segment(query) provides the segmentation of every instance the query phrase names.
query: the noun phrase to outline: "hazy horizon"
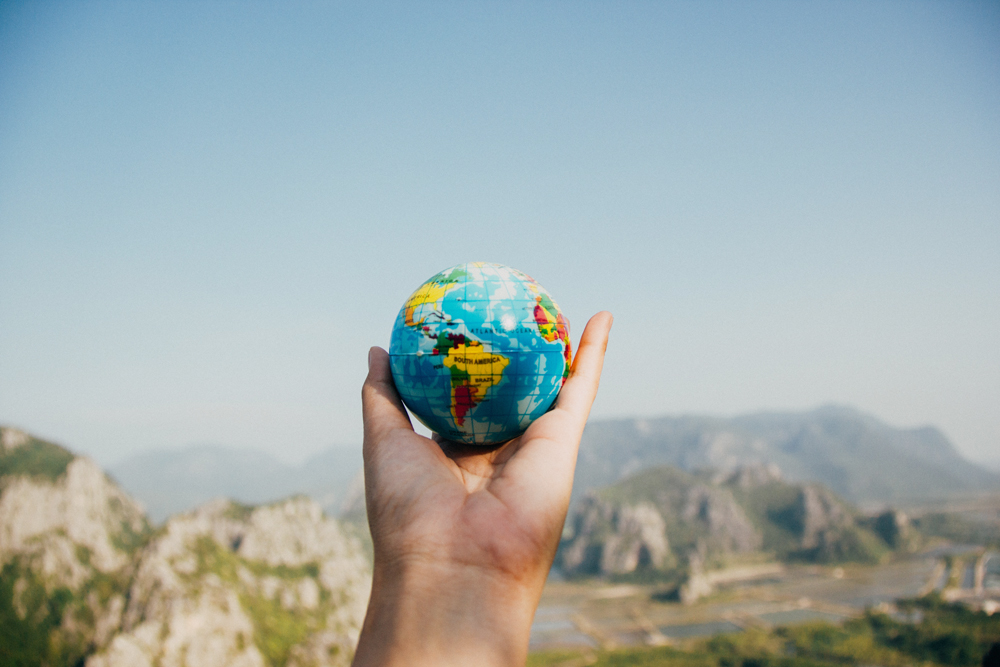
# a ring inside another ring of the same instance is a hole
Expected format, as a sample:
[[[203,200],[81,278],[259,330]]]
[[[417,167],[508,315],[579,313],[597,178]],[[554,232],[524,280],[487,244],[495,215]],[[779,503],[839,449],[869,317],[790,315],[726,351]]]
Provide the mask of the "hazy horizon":
[[[302,452],[297,457],[289,457],[281,452],[269,451],[265,448],[244,446],[237,443],[205,442],[180,443],[166,446],[137,449],[111,460],[97,459],[104,468],[112,468],[144,456],[211,450],[234,452],[244,451],[248,453],[267,455],[283,465],[295,467],[304,465],[311,459],[322,455],[330,450],[361,450],[361,439],[354,442],[337,442],[321,444]],[[902,429],[940,428],[933,424],[918,424],[907,428],[886,422],[876,415],[849,405],[827,404],[799,411],[775,410],[762,410],[730,415],[688,412],[675,414],[633,415],[621,415],[599,418],[592,417],[589,421],[598,422],[623,420],[628,421],[686,418],[726,419],[770,415],[799,414],[831,409],[845,409],[873,417],[893,428]],[[959,450],[963,457],[988,469],[1000,472],[1000,453],[989,452],[982,458],[969,457]],[[89,455],[75,448],[71,442],[56,442],[79,454]],[[414,425],[418,432],[429,434],[429,430],[414,419]],[[22,429],[35,436],[47,439],[45,435],[28,429]],[[0,422],[0,426],[18,428],[24,428],[18,425]]]
[[[590,314],[608,308],[616,317],[594,418],[805,410],[828,404],[850,405],[897,427],[936,426],[972,461],[1000,457],[1000,73],[1000,6],[989,2],[781,3],[727,4],[651,3],[231,5],[7,2],[0,9],[0,421],[67,445],[107,465],[136,452],[205,443],[259,449],[291,463],[338,442],[348,446],[361,440],[359,394],[369,345],[387,346],[393,320],[404,299],[431,274],[466,260],[498,261],[527,272],[548,289],[571,320],[574,344]]]

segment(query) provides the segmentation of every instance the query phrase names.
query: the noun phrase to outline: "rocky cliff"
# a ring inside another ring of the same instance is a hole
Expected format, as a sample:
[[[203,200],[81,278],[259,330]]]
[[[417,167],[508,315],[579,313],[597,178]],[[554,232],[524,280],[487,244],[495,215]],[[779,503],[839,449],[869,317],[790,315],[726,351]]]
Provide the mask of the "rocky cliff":
[[[561,553],[561,565],[568,574],[626,574],[642,568],[667,570],[684,561],[692,550],[715,553],[752,552],[762,547],[762,535],[727,487],[715,484],[708,478],[698,478],[671,467],[664,467],[641,473],[620,483],[587,496],[569,518],[570,539],[564,543]]]
[[[121,630],[106,650],[88,659],[87,667],[200,666],[349,665],[364,614],[370,583],[367,563],[358,544],[347,537],[335,521],[323,517],[318,504],[308,498],[296,498],[265,507],[249,508],[226,501],[213,502],[192,512],[171,519],[143,551],[130,587]]]
[[[256,508],[219,500],[172,519],[153,533],[140,507],[88,460],[15,429],[0,429],[0,563],[0,641],[17,664],[111,666],[349,665],[364,614],[370,583],[370,568],[358,540],[324,515],[316,502],[302,496]]]
[[[891,529],[884,526],[885,539],[880,539],[849,505],[821,486],[785,484],[775,466],[742,466],[728,475],[690,474],[670,466],[647,470],[585,497],[569,518],[567,536],[559,551],[559,564],[568,575],[626,575],[640,572],[682,575],[688,579],[688,588],[703,595],[705,588],[696,579],[706,571],[723,565],[736,556],[753,554],[756,558],[795,559],[820,562],[875,561],[888,551]],[[891,519],[878,519],[886,525]]]
[[[46,664],[71,664],[109,641],[120,624],[129,581],[135,566],[135,556],[149,529],[140,507],[104,475],[103,471],[87,458],[76,457],[60,447],[11,428],[0,428],[0,574],[0,614],[3,618],[4,640],[16,656],[35,657]]]

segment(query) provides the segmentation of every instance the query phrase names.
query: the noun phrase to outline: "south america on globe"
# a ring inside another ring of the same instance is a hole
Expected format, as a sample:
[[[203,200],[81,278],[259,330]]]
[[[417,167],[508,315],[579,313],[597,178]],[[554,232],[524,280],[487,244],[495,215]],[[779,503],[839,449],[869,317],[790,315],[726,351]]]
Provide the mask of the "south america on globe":
[[[392,332],[389,351],[392,374],[398,392],[406,407],[426,426],[449,441],[486,446],[503,442],[520,435],[532,422],[550,409],[569,374],[571,359],[569,323],[547,291],[528,275],[500,264],[473,262],[452,267],[430,278],[407,299],[397,317]]]

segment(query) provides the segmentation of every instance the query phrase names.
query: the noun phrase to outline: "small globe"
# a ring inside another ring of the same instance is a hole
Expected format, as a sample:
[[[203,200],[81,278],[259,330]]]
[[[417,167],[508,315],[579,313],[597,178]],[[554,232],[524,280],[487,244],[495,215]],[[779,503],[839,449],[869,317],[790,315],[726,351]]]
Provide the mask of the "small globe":
[[[569,373],[571,357],[568,322],[547,291],[525,273],[497,264],[479,262],[462,264],[440,272],[419,287],[405,302],[393,326],[389,351],[393,378],[404,404],[423,424],[446,439],[467,444],[486,445],[504,442],[522,433],[528,425],[551,408]]]

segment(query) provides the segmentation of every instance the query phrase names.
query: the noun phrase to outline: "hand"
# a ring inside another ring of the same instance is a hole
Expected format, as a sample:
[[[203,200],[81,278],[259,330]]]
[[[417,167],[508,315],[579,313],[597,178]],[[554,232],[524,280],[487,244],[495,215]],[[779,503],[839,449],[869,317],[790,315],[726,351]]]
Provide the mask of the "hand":
[[[598,387],[612,316],[605,311],[594,316],[585,327],[570,374],[552,410],[533,422],[522,435],[497,447],[466,446],[429,439],[415,433],[394,387],[386,351],[373,347],[369,354],[369,374],[363,388],[365,478],[367,509],[374,547],[374,570],[372,595],[353,665],[523,665],[526,658],[531,622],[556,550],[568,507],[579,442]]]

